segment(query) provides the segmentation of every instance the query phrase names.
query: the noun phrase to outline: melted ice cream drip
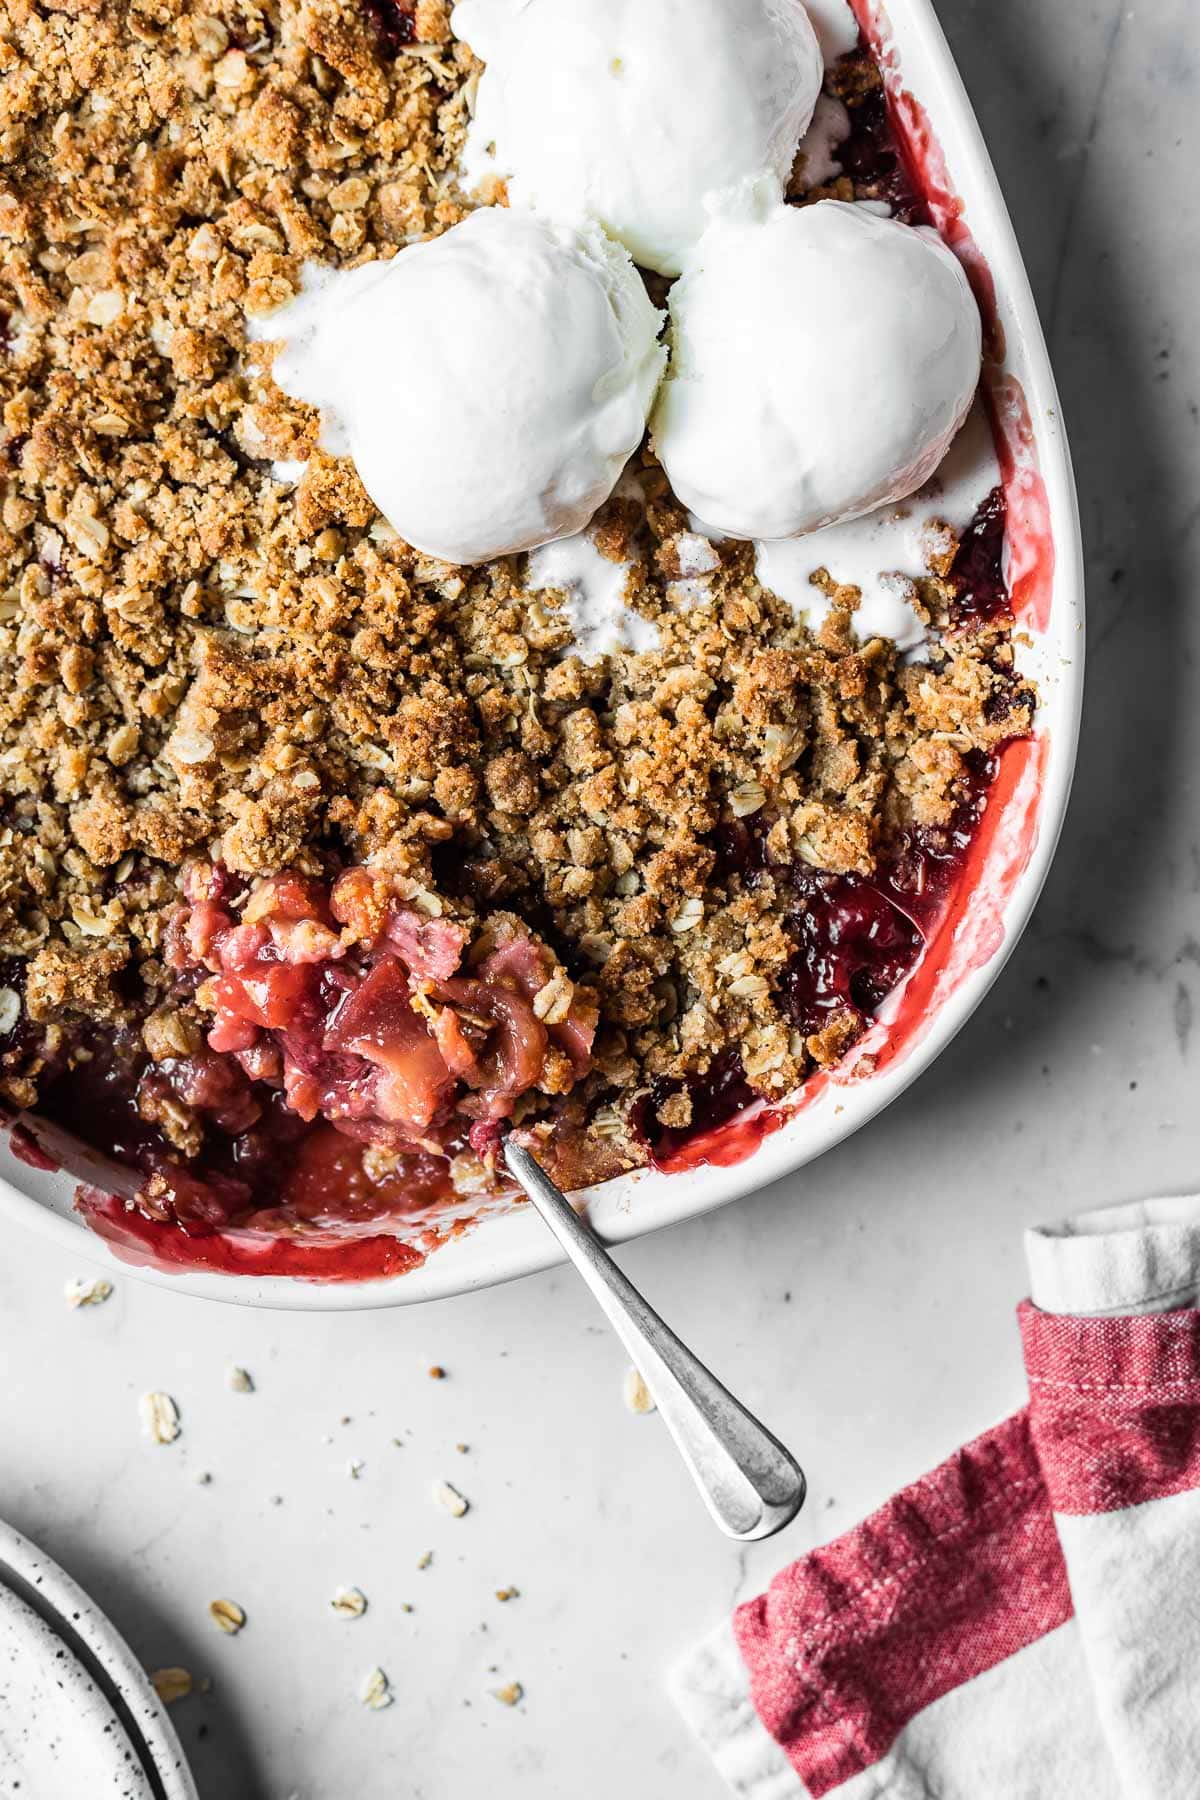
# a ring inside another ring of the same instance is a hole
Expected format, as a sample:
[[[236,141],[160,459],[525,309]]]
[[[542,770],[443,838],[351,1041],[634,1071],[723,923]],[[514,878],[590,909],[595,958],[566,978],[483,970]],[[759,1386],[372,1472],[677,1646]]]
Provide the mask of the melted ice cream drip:
[[[851,624],[860,642],[877,635],[890,639],[915,659],[925,640],[925,626],[911,603],[912,579],[928,574],[930,554],[942,548],[939,522],[958,532],[967,526],[980,502],[1000,479],[992,439],[981,405],[977,402],[936,475],[906,502],[796,538],[756,543],[756,570],[760,582],[818,629],[832,608],[828,597],[811,583],[811,575],[823,566],[837,583],[859,587],[862,597]]]
[[[584,663],[593,663],[623,647],[640,654],[660,647],[659,631],[624,603],[630,565],[605,558],[588,533],[579,533],[536,548],[528,557],[524,586],[530,591],[560,590],[565,596],[564,607],[574,638],[574,649]]]

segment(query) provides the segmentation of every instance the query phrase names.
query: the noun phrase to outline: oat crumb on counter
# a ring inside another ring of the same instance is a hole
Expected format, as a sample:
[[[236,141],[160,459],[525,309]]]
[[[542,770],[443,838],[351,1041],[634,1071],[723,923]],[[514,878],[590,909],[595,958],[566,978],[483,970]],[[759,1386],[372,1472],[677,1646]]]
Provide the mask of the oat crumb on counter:
[[[626,1372],[623,1383],[623,1396],[627,1409],[636,1414],[646,1414],[656,1410],[655,1402],[640,1372],[634,1367],[630,1367]]]
[[[169,1706],[190,1696],[194,1690],[194,1680],[190,1671],[180,1666],[171,1666],[155,1670],[150,1675],[151,1684],[162,1703]]]
[[[235,1635],[241,1631],[246,1623],[246,1614],[239,1604],[231,1600],[222,1598],[211,1602],[208,1609],[211,1618],[221,1631],[228,1635]]]
[[[455,1487],[444,1481],[434,1483],[433,1494],[436,1501],[455,1518],[462,1518],[469,1510],[469,1502]]]
[[[182,1431],[178,1408],[170,1395],[160,1391],[152,1391],[143,1394],[139,1402],[139,1408],[143,1431],[156,1444],[167,1445],[177,1440]]]
[[[367,1599],[361,1590],[356,1587],[341,1586],[335,1592],[330,1602],[331,1609],[339,1618],[348,1619],[361,1618],[367,1609]]]
[[[388,1677],[381,1667],[376,1666],[368,1673],[360,1692],[361,1703],[371,1710],[383,1710],[393,1703],[394,1697]]]
[[[73,1277],[65,1284],[64,1295],[68,1305],[73,1309],[98,1306],[106,1302],[113,1294],[113,1284],[105,1277]]]

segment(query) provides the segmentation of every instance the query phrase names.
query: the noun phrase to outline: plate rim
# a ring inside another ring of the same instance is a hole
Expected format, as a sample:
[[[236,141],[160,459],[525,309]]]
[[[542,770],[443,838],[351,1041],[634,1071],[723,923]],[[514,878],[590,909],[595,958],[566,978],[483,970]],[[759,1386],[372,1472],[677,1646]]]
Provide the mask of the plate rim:
[[[156,1794],[163,1800],[198,1800],[198,1793],[178,1736],[147,1674],[121,1634],[94,1601],[58,1563],[19,1530],[0,1519],[0,1580],[57,1634],[115,1712]]]

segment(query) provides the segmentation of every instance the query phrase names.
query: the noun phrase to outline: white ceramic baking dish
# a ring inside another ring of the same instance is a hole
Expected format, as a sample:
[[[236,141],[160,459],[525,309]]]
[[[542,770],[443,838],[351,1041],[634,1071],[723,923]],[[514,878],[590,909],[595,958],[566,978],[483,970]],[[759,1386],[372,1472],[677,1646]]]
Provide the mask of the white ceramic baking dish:
[[[884,67],[894,111],[918,165],[939,227],[964,259],[992,326],[993,355],[984,376],[1009,500],[1008,573],[1026,635],[1022,664],[1041,692],[1036,738],[1008,751],[980,830],[969,893],[860,1047],[853,1064],[832,1080],[811,1083],[799,1108],[746,1152],[746,1129],[718,1149],[725,1160],[674,1173],[646,1172],[609,1182],[588,1195],[590,1218],[607,1241],[621,1242],[718,1207],[799,1168],[858,1129],[908,1086],[946,1046],[987,993],[1027,922],[1049,867],[1067,803],[1076,745],[1083,672],[1083,584],[1078,519],[1069,455],[1043,336],[1007,210],[974,115],[929,0],[854,0],[856,15]],[[130,1272],[192,1294],[259,1306],[343,1310],[413,1303],[483,1287],[548,1266],[560,1255],[541,1221],[526,1207],[484,1219],[431,1254],[422,1266],[391,1280],[336,1284],[130,1267]],[[7,1218],[42,1231],[76,1254],[111,1264],[114,1256],[73,1211],[74,1179],[25,1166],[5,1143],[0,1148],[0,1209]],[[827,38],[845,37],[845,0],[815,0],[811,7]]]

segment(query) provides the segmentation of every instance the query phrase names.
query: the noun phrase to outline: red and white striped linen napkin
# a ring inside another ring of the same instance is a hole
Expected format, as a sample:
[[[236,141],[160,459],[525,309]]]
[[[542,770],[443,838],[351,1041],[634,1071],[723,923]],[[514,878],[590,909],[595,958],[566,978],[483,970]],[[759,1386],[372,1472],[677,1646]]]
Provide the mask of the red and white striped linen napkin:
[[[1094,1212],[1026,1234],[1032,1298],[1018,1309],[1031,1400],[1026,1408],[970,1443],[841,1538],[790,1566],[687,1659],[673,1682],[677,1702],[735,1792],[749,1800],[835,1795],[841,1800],[1197,1800],[1200,1784],[1200,1196],[1152,1200]]]

